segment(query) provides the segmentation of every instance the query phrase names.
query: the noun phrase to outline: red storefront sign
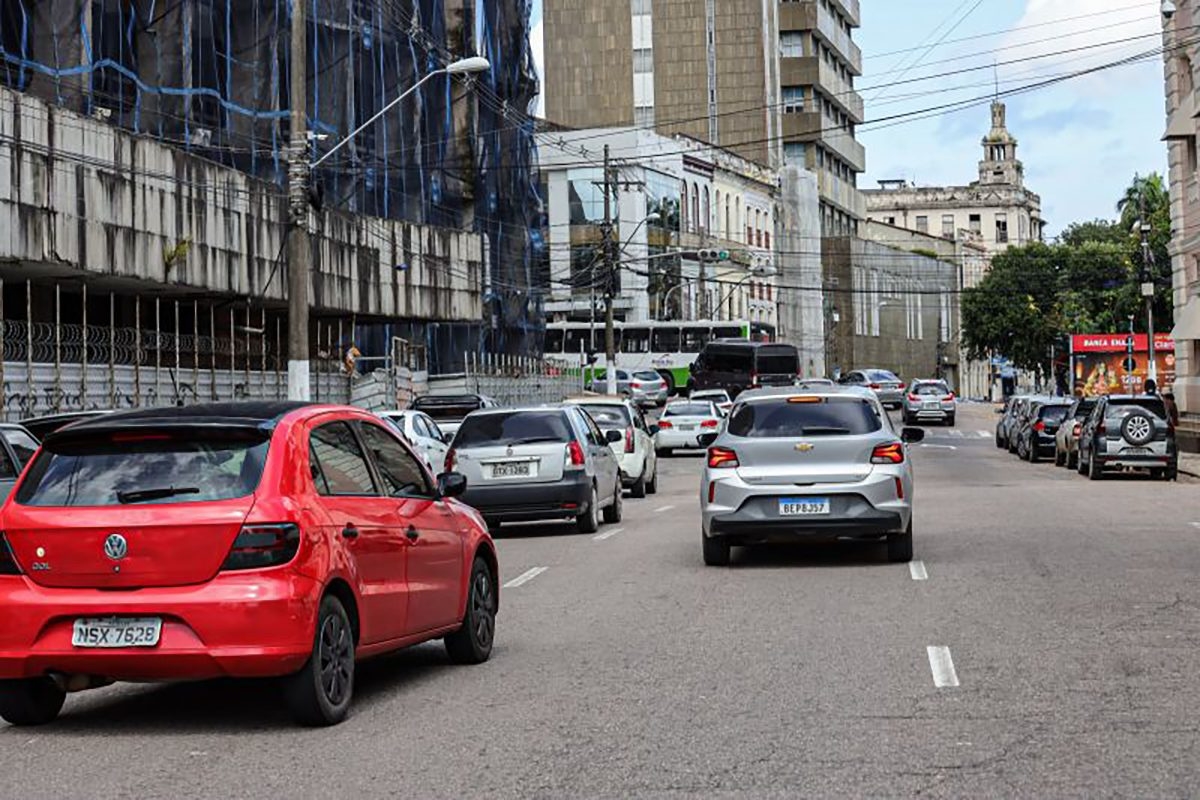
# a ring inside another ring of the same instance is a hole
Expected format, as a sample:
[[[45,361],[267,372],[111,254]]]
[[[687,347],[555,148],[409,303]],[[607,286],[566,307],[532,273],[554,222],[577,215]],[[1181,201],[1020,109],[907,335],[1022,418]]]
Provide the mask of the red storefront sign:
[[[1072,335],[1071,340],[1071,353],[1103,353],[1126,352],[1128,348],[1127,341],[1130,334],[1091,334],[1087,335]],[[1155,334],[1155,352],[1174,352],[1174,343],[1169,334]],[[1145,353],[1147,349],[1147,334],[1133,334],[1134,342],[1133,349],[1135,353]]]

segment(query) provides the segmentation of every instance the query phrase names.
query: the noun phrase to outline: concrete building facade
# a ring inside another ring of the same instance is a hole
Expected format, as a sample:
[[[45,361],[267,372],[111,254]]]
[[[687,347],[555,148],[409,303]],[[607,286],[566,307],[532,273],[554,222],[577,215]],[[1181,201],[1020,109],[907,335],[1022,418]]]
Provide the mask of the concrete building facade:
[[[1173,391],[1182,416],[1178,430],[1180,447],[1200,452],[1200,183],[1198,149],[1200,129],[1196,115],[1200,108],[1196,92],[1200,47],[1196,39],[1193,26],[1200,11],[1199,0],[1177,0],[1174,16],[1164,16],[1164,61],[1166,105],[1166,131],[1164,137],[1168,151],[1172,239],[1170,246],[1175,313],[1175,327],[1172,333],[1175,343],[1176,375]]]
[[[777,169],[788,163],[812,172],[818,180],[822,229],[830,235],[851,235],[866,212],[856,179],[865,170],[865,151],[855,138],[855,127],[864,120],[863,100],[853,87],[863,59],[851,36],[860,22],[859,0],[572,0],[546,0],[544,9],[547,116],[555,122],[581,129],[632,125],[669,135],[682,134],[729,149],[745,158]]]
[[[1007,129],[1005,105],[997,101],[991,104],[991,128],[981,142],[984,152],[978,166],[978,180],[963,186],[915,186],[904,180],[880,180],[880,189],[863,190],[869,220],[953,240],[961,229],[980,239],[992,254],[1004,251],[1011,246],[1042,240],[1044,227],[1040,197],[1024,185],[1024,165],[1017,157],[1017,140]]]
[[[854,237],[827,238],[822,247],[824,279],[826,290],[826,357],[831,375],[866,368],[887,368],[905,380],[942,376],[954,382],[958,358],[958,303],[956,267],[949,262]]]

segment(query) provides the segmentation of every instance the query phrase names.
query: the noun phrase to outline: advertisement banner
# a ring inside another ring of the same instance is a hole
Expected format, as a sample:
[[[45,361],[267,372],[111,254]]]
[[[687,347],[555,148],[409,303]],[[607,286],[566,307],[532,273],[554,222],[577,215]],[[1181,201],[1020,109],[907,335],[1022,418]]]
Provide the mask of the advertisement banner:
[[[1146,346],[1147,338],[1145,334],[1134,335],[1133,354],[1129,355],[1128,334],[1072,335],[1071,373],[1073,394],[1091,397],[1110,394],[1134,394],[1142,392],[1148,375]],[[1155,335],[1156,382],[1160,391],[1170,391],[1175,378],[1174,342],[1169,335]],[[1126,369],[1126,358],[1132,358],[1132,369]]]

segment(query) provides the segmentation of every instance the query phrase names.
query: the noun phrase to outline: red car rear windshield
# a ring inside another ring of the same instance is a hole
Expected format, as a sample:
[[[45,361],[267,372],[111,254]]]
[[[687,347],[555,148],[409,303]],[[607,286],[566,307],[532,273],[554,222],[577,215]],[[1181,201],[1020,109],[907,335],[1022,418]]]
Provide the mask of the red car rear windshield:
[[[267,434],[222,437],[207,431],[201,436],[195,433],[147,434],[107,434],[91,439],[76,439],[57,445],[51,440],[36,458],[15,497],[17,503],[28,506],[57,507],[106,506],[129,504],[170,504],[230,499],[250,494],[257,488],[265,463],[269,439]]]

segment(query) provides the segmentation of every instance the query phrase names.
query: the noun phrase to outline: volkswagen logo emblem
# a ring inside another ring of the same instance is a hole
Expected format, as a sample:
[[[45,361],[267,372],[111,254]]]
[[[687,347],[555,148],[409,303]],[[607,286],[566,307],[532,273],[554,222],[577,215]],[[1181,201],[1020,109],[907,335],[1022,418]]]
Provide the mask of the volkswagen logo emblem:
[[[104,552],[106,556],[115,561],[125,558],[128,550],[127,541],[124,536],[118,533],[112,533],[106,539],[104,543]]]

